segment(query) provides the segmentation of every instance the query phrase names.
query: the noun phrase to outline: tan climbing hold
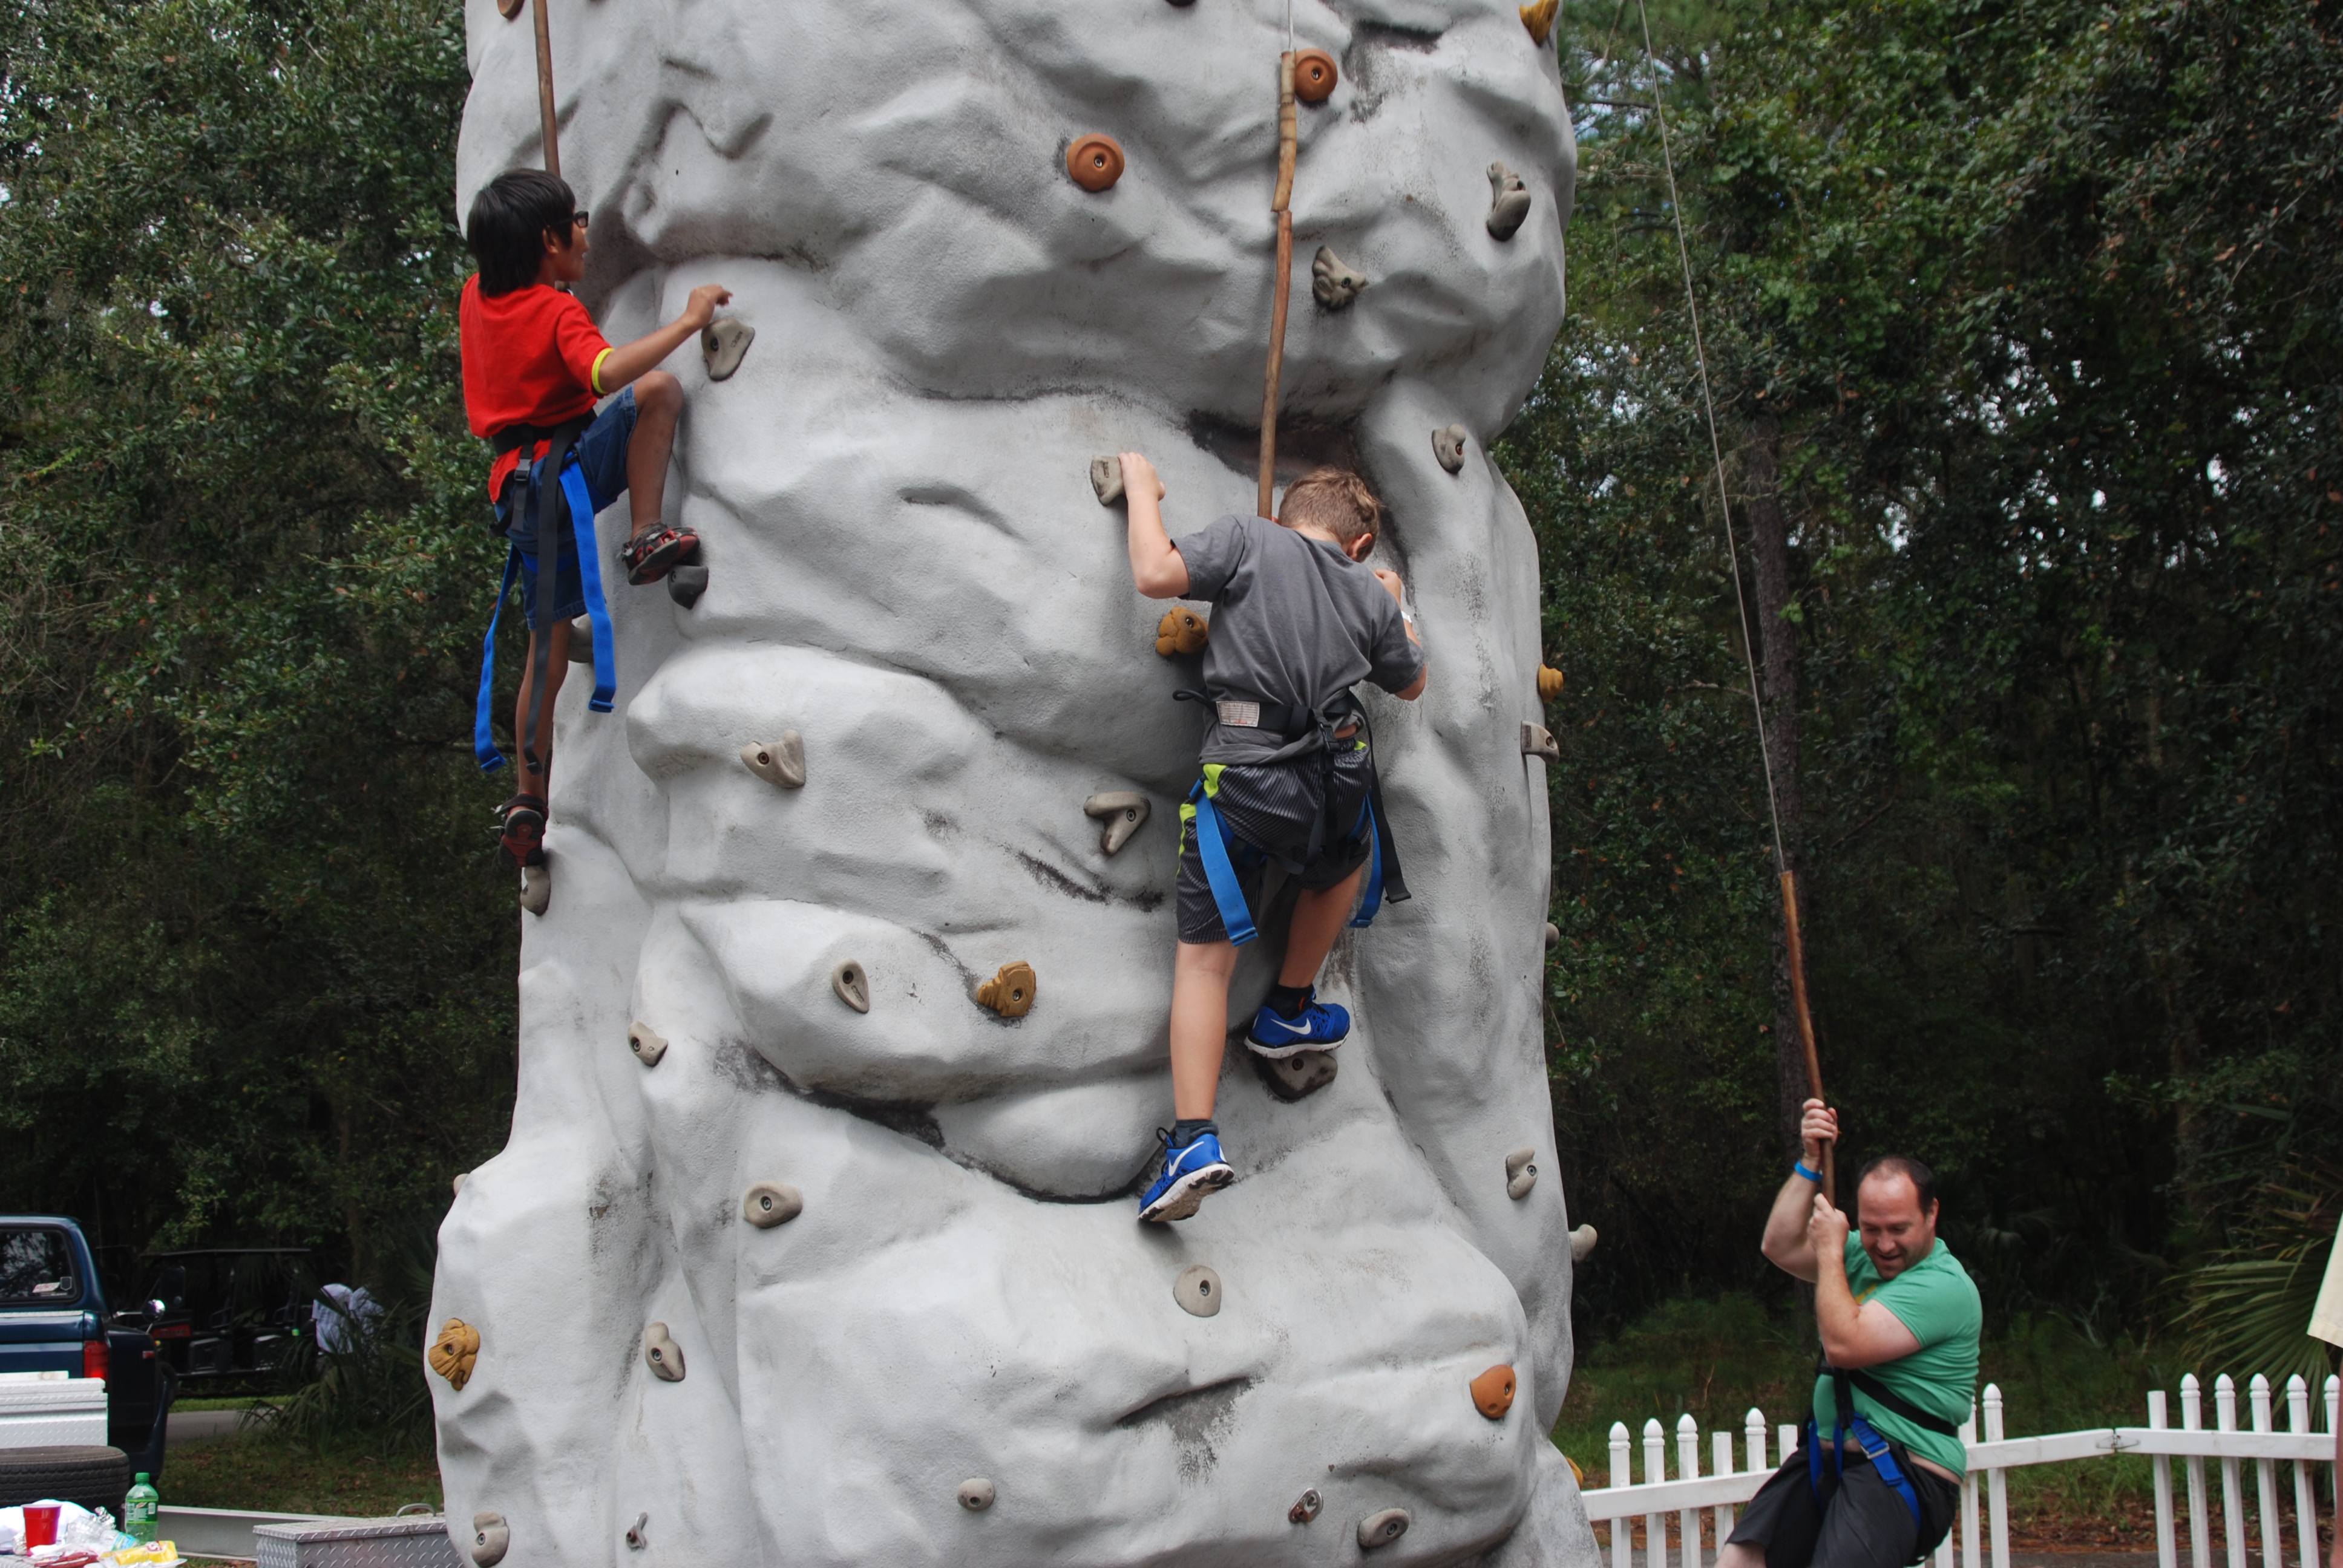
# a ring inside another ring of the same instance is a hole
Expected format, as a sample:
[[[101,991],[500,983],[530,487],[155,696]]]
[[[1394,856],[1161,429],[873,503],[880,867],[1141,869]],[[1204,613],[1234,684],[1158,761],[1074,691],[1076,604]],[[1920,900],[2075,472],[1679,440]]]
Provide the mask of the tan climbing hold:
[[[1108,856],[1114,855],[1147,820],[1151,808],[1148,797],[1138,791],[1104,791],[1091,796],[1081,808],[1086,815],[1103,823],[1101,849]]]
[[[590,667],[594,660],[590,618],[581,615],[572,619],[568,624],[567,656],[569,662]]]
[[[681,1382],[686,1376],[684,1355],[664,1322],[652,1322],[647,1326],[644,1340],[644,1357],[653,1374],[664,1382]]]
[[[1175,606],[1166,611],[1159,622],[1155,647],[1159,656],[1167,657],[1201,653],[1208,644],[1210,624],[1185,606]]]
[[[1342,261],[1329,247],[1321,246],[1314,256],[1312,269],[1313,297],[1319,305],[1329,310],[1346,308],[1369,284],[1369,278]]]
[[[509,1548],[510,1533],[508,1525],[502,1515],[492,1512],[475,1513],[473,1520],[473,1538],[468,1553],[477,1568],[492,1568],[503,1559]]]
[[[1118,182],[1125,167],[1125,154],[1115,138],[1093,132],[1075,139],[1066,154],[1066,168],[1071,178],[1085,190],[1095,193],[1108,190]]]
[[[426,1357],[431,1369],[447,1382],[453,1390],[461,1392],[472,1373],[481,1344],[481,1336],[477,1329],[457,1318],[449,1318],[443,1325]]]
[[[756,1228],[768,1229],[788,1222],[799,1215],[804,1208],[802,1194],[791,1185],[776,1182],[759,1182],[749,1186],[744,1195],[742,1209],[744,1221]]]
[[[1029,963],[1020,960],[1003,964],[993,978],[980,983],[977,993],[978,1003],[1007,1018],[1020,1018],[1031,1011],[1036,999],[1038,985],[1036,973]]]
[[[1493,203],[1484,226],[1488,233],[1498,241],[1507,241],[1519,230],[1531,210],[1534,198],[1521,177],[1502,162],[1493,162],[1486,170],[1493,192]]]
[[[1561,935],[1557,925],[1553,922],[1547,922],[1544,927],[1544,944],[1546,950],[1551,950],[1560,946]]]
[[[1338,1075],[1338,1064],[1333,1051],[1303,1051],[1281,1059],[1254,1058],[1272,1092],[1285,1102],[1295,1102],[1332,1084]]]
[[[1550,763],[1557,763],[1561,760],[1558,744],[1551,731],[1542,725],[1524,721],[1522,727],[1521,749],[1523,754],[1537,756]]]
[[[994,1483],[989,1478],[972,1477],[961,1483],[957,1491],[957,1500],[962,1508],[971,1513],[980,1513],[990,1508],[995,1501],[996,1490]]]
[[[1338,85],[1339,74],[1334,58],[1324,51],[1313,48],[1302,51],[1296,55],[1294,65],[1294,94],[1301,102],[1312,105],[1322,103],[1331,96]]]
[[[1394,1543],[1405,1533],[1409,1526],[1410,1517],[1405,1509],[1389,1508],[1370,1515],[1360,1523],[1357,1533],[1359,1543],[1363,1550],[1372,1550]]]
[[[1107,455],[1093,458],[1090,467],[1090,480],[1095,494],[1101,506],[1111,506],[1124,497],[1121,468],[1119,455]]]
[[[1541,665],[1536,675],[1537,692],[1542,702],[1551,702],[1562,695],[1565,685],[1565,678],[1563,672],[1550,666]]]
[[[1223,1294],[1221,1280],[1216,1271],[1207,1266],[1199,1264],[1187,1267],[1175,1280],[1173,1294],[1178,1304],[1190,1314],[1201,1318],[1213,1317],[1220,1312]]]
[[[645,1067],[656,1067],[668,1050],[668,1042],[646,1025],[636,1022],[630,1025],[628,1041],[630,1049]]]
[[[840,963],[832,970],[831,982],[834,995],[858,1013],[869,1013],[870,1006],[870,986],[867,972],[858,961],[850,960]]]
[[[1469,1387],[1474,1405],[1481,1414],[1492,1421],[1502,1421],[1513,1404],[1516,1390],[1516,1379],[1513,1367],[1500,1363],[1490,1368],[1471,1381]]]
[[[750,743],[740,748],[739,756],[751,771],[777,787],[789,789],[803,788],[807,776],[802,738],[798,731],[784,730],[777,741]]]
[[[1583,1223],[1568,1232],[1574,1263],[1584,1261],[1595,1248],[1599,1234],[1591,1224]]]
[[[498,7],[503,18],[508,22],[517,19],[528,0],[498,0]]]
[[[714,383],[729,379],[738,369],[755,336],[754,328],[739,319],[727,317],[712,320],[700,335],[700,345],[709,378]]]
[[[1538,1176],[1534,1149],[1525,1146],[1510,1152],[1505,1158],[1506,1190],[1508,1197],[1517,1201],[1526,1196],[1534,1188]]]
[[[1444,470],[1452,474],[1459,473],[1463,467],[1469,433],[1461,424],[1452,424],[1432,431],[1431,439],[1436,460]]]
[[[547,867],[540,865],[521,868],[518,901],[521,908],[535,916],[543,916],[550,906],[550,880]]]
[[[1322,1510],[1323,1501],[1322,1494],[1314,1488],[1305,1490],[1288,1511],[1289,1522],[1295,1524],[1306,1524],[1313,1521]]]
[[[459,1197],[470,1173],[468,1171],[456,1173],[451,1182],[452,1195]]]
[[[1558,13],[1559,0],[1535,0],[1534,4],[1520,5],[1518,11],[1522,22],[1536,44],[1542,46],[1547,42]]]

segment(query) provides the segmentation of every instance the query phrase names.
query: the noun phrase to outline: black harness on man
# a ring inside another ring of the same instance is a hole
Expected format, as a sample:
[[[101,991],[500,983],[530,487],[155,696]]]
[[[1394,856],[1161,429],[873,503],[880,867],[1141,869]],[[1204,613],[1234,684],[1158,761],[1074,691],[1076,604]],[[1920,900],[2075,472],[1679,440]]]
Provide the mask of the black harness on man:
[[[1916,1489],[1896,1459],[1887,1440],[1855,1410],[1852,1394],[1858,1390],[1878,1408],[1941,1435],[1958,1438],[1958,1426],[1915,1405],[1863,1369],[1836,1369],[1825,1359],[1818,1362],[1816,1372],[1832,1378],[1835,1407],[1835,1429],[1829,1446],[1834,1466],[1834,1483],[1844,1476],[1844,1441],[1851,1432],[1877,1473],[1899,1494],[1912,1515],[1923,1553],[1936,1543],[1925,1539],[1929,1532]],[[1810,1409],[1803,1433],[1808,1456],[1809,1482],[1817,1508],[1823,1504],[1823,1461],[1816,1417]]]

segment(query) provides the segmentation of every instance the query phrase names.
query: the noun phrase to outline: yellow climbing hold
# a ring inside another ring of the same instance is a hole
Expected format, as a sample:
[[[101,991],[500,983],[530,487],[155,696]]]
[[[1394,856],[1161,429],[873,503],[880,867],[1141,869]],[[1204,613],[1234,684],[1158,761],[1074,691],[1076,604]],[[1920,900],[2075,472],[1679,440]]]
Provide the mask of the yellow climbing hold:
[[[1184,606],[1175,606],[1166,611],[1159,623],[1156,648],[1158,654],[1167,658],[1179,654],[1195,654],[1203,650],[1208,641],[1209,625],[1204,619]]]
[[[1518,8],[1521,20],[1536,44],[1542,46],[1547,42],[1558,12],[1559,0],[1536,0],[1535,4],[1522,5]]]
[[[1538,693],[1542,702],[1550,702],[1558,698],[1564,690],[1565,679],[1564,673],[1549,666],[1542,665],[1537,673],[1536,680]]]
[[[1038,983],[1036,973],[1029,963],[1020,960],[1003,964],[994,978],[980,983],[977,993],[978,1003],[1007,1018],[1021,1018],[1031,1010],[1037,994]]]
[[[447,1381],[453,1390],[461,1391],[471,1375],[481,1343],[480,1332],[458,1319],[451,1318],[447,1321],[427,1353],[427,1361],[432,1370]]]

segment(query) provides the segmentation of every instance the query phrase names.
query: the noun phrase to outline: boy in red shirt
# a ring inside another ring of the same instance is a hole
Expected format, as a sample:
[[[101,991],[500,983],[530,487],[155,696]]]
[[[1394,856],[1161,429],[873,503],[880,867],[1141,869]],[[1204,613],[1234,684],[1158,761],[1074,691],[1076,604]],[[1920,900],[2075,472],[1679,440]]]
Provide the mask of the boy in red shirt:
[[[592,513],[628,495],[632,534],[621,555],[630,584],[654,583],[699,550],[695,534],[660,524],[665,478],[681,402],[679,380],[655,367],[706,327],[730,293],[717,284],[695,288],[679,319],[618,348],[608,344],[582,304],[562,287],[584,276],[588,220],[565,181],[538,170],[506,172],[480,192],[470,208],[466,238],[480,269],[462,288],[458,313],[463,385],[470,429],[498,447],[488,482],[498,532],[509,534],[531,642],[515,710],[514,733],[524,753],[517,792],[501,809],[500,859],[509,867],[540,864],[548,797],[552,704],[567,669],[570,620],[587,609],[580,555],[593,548]],[[549,542],[539,539],[540,500],[551,494],[545,459],[558,443],[573,454],[592,508]],[[475,746],[485,770],[502,764],[488,731],[489,669],[485,667]],[[550,611],[540,606],[539,543],[548,543],[557,560]],[[597,415],[594,405],[617,391]]]

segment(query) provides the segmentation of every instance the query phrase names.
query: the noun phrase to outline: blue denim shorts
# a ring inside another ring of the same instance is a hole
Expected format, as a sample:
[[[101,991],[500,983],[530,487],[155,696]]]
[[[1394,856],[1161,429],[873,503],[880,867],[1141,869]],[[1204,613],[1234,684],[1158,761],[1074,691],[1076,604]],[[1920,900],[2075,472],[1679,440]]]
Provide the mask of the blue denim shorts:
[[[612,504],[627,491],[627,461],[638,412],[635,395],[631,385],[609,400],[572,448],[597,514]],[[520,559],[519,578],[527,626],[538,628],[538,519],[543,461],[530,465],[525,485],[518,465],[496,509]],[[563,539],[558,567],[556,619],[568,620],[584,613],[585,604],[575,538]],[[582,519],[586,538],[594,537],[589,519]],[[520,501],[518,518],[513,516],[516,494]]]

